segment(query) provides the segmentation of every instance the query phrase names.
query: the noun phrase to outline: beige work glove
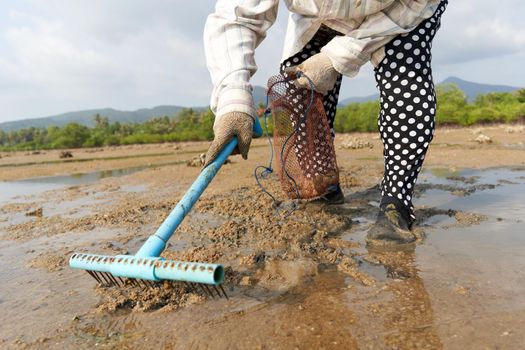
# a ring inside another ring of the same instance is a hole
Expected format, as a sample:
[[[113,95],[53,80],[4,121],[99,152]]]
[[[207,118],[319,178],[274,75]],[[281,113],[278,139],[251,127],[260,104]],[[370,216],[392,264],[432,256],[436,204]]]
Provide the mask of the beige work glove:
[[[248,153],[252,138],[254,119],[249,115],[242,112],[231,112],[222,116],[215,122],[213,127],[214,133],[214,138],[206,154],[205,163],[204,167],[205,167],[214,160],[227,143],[229,143],[235,135],[238,139],[238,145],[232,154],[240,154],[245,159],[247,159]]]
[[[340,73],[335,70],[329,57],[322,52],[312,56],[299,65],[288,68],[286,72],[295,73],[299,71],[305,74],[312,82],[316,91],[324,95],[326,95],[328,91],[332,90]],[[311,87],[307,77],[301,77],[294,81],[296,86],[300,88],[310,89]]]

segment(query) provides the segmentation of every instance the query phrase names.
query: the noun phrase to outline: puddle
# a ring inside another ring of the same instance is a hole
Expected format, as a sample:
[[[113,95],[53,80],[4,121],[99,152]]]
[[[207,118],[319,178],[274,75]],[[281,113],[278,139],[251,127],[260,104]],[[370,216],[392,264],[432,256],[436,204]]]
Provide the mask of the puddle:
[[[160,166],[179,164],[181,162],[167,162],[169,163],[155,164],[118,169],[98,171],[86,173],[82,173],[67,175],[54,176],[33,178],[16,181],[0,181],[0,205],[5,204],[14,199],[21,200],[24,196],[37,194],[70,186],[93,184],[105,178],[114,177],[120,177],[128,175],[147,169]],[[133,192],[140,192],[144,186],[130,186],[124,191]]]
[[[523,172],[511,169],[491,169],[483,171],[469,170],[456,171],[455,178],[469,179],[476,178],[476,184],[483,186],[487,185],[495,187],[478,190],[472,185],[467,184],[461,180],[451,180],[441,176],[436,176],[435,173],[423,172],[417,183],[421,184],[441,184],[455,187],[460,190],[452,193],[462,193],[461,189],[467,189],[466,195],[451,195],[450,191],[445,191],[441,189],[431,189],[425,192],[418,198],[417,203],[446,210],[451,209],[478,213],[492,217],[513,220],[522,221],[525,217],[525,202],[523,198],[525,191],[525,182],[523,178]]]
[[[77,174],[34,178],[17,181],[0,181],[0,192],[2,195],[0,198],[0,205],[8,202],[16,198],[18,200],[27,195],[33,195],[70,186],[92,184],[102,179],[110,177],[118,177],[128,175],[145,169],[147,167],[133,167],[133,168],[99,171],[88,173],[83,173]]]
[[[75,316],[83,312],[88,312],[93,304],[97,302],[98,298],[93,292],[94,282],[81,271],[73,270],[65,270],[52,273],[47,272],[45,268],[33,268],[28,266],[32,260],[38,258],[40,254],[47,253],[67,257],[74,249],[86,250],[85,246],[92,248],[93,243],[109,239],[118,235],[118,231],[109,231],[80,232],[64,234],[51,237],[43,237],[22,243],[11,241],[0,241],[0,277],[2,284],[0,291],[0,322],[2,326],[0,332],[0,347],[2,347],[2,338],[10,334],[19,334],[20,339],[31,338],[35,335],[44,338],[52,334],[58,329],[66,327]]]

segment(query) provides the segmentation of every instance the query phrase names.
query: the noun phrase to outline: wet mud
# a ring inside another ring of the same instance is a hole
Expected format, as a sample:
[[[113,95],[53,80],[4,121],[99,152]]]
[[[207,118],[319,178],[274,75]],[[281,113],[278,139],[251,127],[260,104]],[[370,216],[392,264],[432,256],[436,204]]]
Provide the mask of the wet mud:
[[[487,169],[443,167],[441,163],[459,151],[454,147],[441,145],[459,143],[459,134],[452,132],[436,140],[439,150],[428,155],[429,166],[421,176],[415,196],[419,243],[396,249],[368,249],[363,240],[378,211],[379,181],[382,170],[381,157],[370,156],[382,149],[371,134],[358,137],[374,146],[340,151],[341,181],[345,194],[345,204],[334,206],[314,202],[300,203],[289,217],[281,216],[270,199],[255,185],[251,175],[254,164],[266,162],[266,148],[254,147],[247,162],[234,161],[226,166],[171,239],[163,256],[169,259],[223,264],[226,268],[225,290],[228,299],[191,285],[162,282],[150,286],[128,282],[123,288],[101,286],[85,272],[69,269],[67,259],[74,251],[113,255],[134,253],[164,218],[199,171],[182,162],[73,185],[21,194],[0,205],[0,273],[3,280],[0,302],[0,348],[133,348],[137,347],[242,349],[246,348],[413,349],[519,348],[525,339],[518,326],[525,321],[525,239],[523,235],[525,208],[521,198],[525,190],[525,156],[521,150],[507,150],[514,163],[501,167],[489,157],[475,166]],[[294,207],[280,195],[277,178],[265,182],[267,189],[278,196],[281,215]],[[498,133],[508,133],[502,128],[485,131],[496,141],[489,145],[477,145],[497,154],[503,147],[498,141]],[[183,149],[199,151],[200,144],[173,151],[190,160],[195,154],[183,153]],[[470,146],[470,134],[466,134],[463,142]]]

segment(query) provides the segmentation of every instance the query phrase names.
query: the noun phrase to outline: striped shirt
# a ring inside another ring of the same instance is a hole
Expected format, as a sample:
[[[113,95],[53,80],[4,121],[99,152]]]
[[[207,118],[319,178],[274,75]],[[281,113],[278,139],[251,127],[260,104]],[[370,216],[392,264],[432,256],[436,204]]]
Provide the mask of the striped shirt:
[[[439,4],[440,0],[283,0],[290,12],[283,54],[283,61],[300,51],[323,24],[343,34],[332,39],[321,51],[330,58],[335,69],[342,74],[351,77],[357,74],[361,66],[370,61],[376,66],[385,57],[384,46],[397,35],[409,32],[424,20],[432,16]],[[255,117],[255,112],[251,90],[250,79],[257,69],[254,57],[255,49],[265,37],[267,31],[276,20],[279,0],[217,0],[215,12],[207,18],[204,33],[204,42],[207,65],[211,75],[213,87],[210,105],[217,119],[229,112],[243,112]]]

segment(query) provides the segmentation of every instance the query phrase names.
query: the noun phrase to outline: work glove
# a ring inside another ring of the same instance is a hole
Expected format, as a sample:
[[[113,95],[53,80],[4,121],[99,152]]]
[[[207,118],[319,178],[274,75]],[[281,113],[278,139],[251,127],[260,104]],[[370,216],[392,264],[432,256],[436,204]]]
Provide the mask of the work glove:
[[[312,81],[314,89],[321,94],[326,95],[328,91],[332,90],[340,73],[335,70],[329,57],[322,52],[312,56],[299,65],[287,68],[285,72],[294,74],[300,71]],[[306,77],[301,77],[294,81],[295,85],[300,88],[310,89],[311,87],[310,83]]]
[[[216,120],[213,127],[214,133],[214,138],[207,152],[204,167],[210,164],[217,156],[222,149],[236,136],[238,140],[238,145],[232,154],[240,154],[245,159],[247,159],[248,153],[252,138],[254,119],[248,114],[241,112],[231,112],[222,116]]]

